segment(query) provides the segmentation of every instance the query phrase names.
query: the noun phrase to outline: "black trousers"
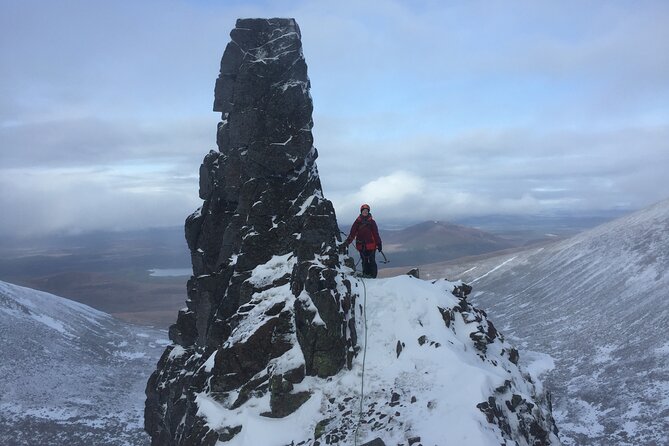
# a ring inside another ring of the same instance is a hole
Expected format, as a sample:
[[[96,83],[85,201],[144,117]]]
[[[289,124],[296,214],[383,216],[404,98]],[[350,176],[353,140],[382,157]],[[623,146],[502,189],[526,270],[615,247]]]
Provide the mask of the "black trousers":
[[[369,251],[365,250],[361,250],[360,253],[361,258],[362,268],[363,275],[373,278],[377,278],[378,268],[375,259],[375,255],[376,251],[374,250]]]

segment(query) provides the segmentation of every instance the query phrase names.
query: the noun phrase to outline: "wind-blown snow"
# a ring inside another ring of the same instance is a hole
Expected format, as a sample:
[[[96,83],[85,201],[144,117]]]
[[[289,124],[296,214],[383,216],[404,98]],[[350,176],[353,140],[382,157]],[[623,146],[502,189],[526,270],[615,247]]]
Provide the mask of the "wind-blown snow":
[[[546,375],[546,384],[552,391],[556,419],[562,441],[567,445],[652,445],[667,444],[669,429],[669,331],[669,299],[669,201],[664,201],[644,210],[542,248],[481,260],[464,262],[448,269],[424,268],[424,272],[468,281],[476,277],[471,271],[490,271],[476,282],[474,303],[487,311],[490,317],[504,327],[504,332],[530,349],[548,353],[553,359],[556,367]]]
[[[65,326],[60,322],[46,315],[43,314],[39,315],[32,315],[33,319],[53,329],[62,334],[72,336],[65,328]]]
[[[495,267],[486,273],[472,280],[471,280],[470,284],[472,284],[488,276],[501,268],[508,263],[512,262],[517,257],[512,257],[499,265]],[[473,270],[475,268],[471,268],[469,271]]]

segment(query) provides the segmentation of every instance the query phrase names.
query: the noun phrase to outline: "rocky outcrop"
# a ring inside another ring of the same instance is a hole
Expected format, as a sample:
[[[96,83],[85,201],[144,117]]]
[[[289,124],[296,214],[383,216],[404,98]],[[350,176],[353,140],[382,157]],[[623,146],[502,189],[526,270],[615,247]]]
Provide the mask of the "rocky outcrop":
[[[310,87],[297,24],[291,19],[239,19],[222,58],[219,78],[216,82],[214,108],[223,115],[217,131],[218,150],[206,155],[200,169],[200,195],[204,205],[186,219],[185,232],[194,271],[187,285],[187,303],[168,333],[173,344],[166,349],[146,387],[145,427],[155,445],[273,444],[285,445],[368,444],[455,444],[474,437],[499,444],[558,445],[549,403],[518,367],[518,352],[507,343],[484,314],[465,301],[472,287],[444,280],[431,283],[407,276],[369,281],[352,278],[352,260],[338,253],[339,231],[332,203],[324,198],[315,162],[317,153],[313,145]],[[358,355],[356,331],[365,331],[364,354]],[[364,370],[367,352],[371,358]]]
[[[529,375],[524,374],[524,381],[509,379],[505,380],[503,385],[495,388],[494,394],[488,397],[487,401],[479,403],[477,407],[486,417],[487,422],[499,429],[499,433],[504,440],[504,444],[524,444],[536,446],[546,446],[558,443],[558,429],[553,418],[550,392],[538,391]],[[459,304],[449,309],[439,308],[447,328],[455,331],[455,322],[458,318],[466,325],[477,327],[469,332],[469,336],[473,343],[479,357],[484,361],[490,361],[497,367],[499,359],[487,358],[488,346],[497,343],[503,345],[500,353],[501,359],[510,362],[506,365],[509,369],[519,364],[519,351],[505,342],[504,337],[487,318],[486,312],[471,305],[466,299],[472,290],[471,286],[463,284],[453,289],[452,294],[460,299]],[[530,390],[523,393],[522,388]]]
[[[323,195],[315,162],[317,155],[312,136],[312,104],[299,27],[293,19],[244,19],[237,22],[223,56],[215,90],[214,110],[222,113],[216,136],[218,151],[209,151],[201,166],[199,192],[204,205],[186,219],[185,234],[192,258],[193,274],[187,285],[187,304],[168,333],[174,344],[166,349],[147,386],[145,425],[154,445],[212,445],[217,441],[231,440],[243,427],[235,424],[212,431],[199,414],[198,396],[205,394],[226,409],[240,408],[252,398],[270,397],[265,417],[283,417],[293,412],[310,398],[310,391],[293,389],[308,376],[328,377],[335,374],[352,361],[356,343],[355,326],[351,310],[354,300],[348,279],[340,272],[341,260],[337,250],[339,232],[333,206]]]
[[[550,396],[519,364],[519,354],[489,320],[485,312],[474,307],[467,300],[472,287],[442,279],[430,282],[402,275],[392,278],[353,283],[354,289],[366,282],[362,305],[367,308],[357,317],[360,334],[369,326],[369,336],[363,334],[363,352],[355,358],[353,371],[338,375],[339,382],[354,382],[361,386],[360,376],[364,374],[364,396],[362,386],[354,392],[341,386],[322,386],[324,397],[313,436],[294,435],[294,444],[315,446],[356,444],[365,445],[460,445],[475,444],[515,446],[554,446],[560,444],[551,409]],[[346,381],[345,375],[355,376],[354,381]],[[361,367],[366,355],[366,367]],[[287,441],[276,445],[291,444]]]

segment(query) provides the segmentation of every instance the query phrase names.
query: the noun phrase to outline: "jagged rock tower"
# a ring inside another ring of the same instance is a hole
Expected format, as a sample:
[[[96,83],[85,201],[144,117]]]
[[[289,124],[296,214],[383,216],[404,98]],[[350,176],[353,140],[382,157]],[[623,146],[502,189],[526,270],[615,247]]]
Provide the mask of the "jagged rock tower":
[[[214,431],[198,415],[197,396],[205,391],[226,407],[241,407],[251,398],[270,394],[270,409],[263,415],[280,418],[292,412],[311,397],[309,392],[293,390],[307,375],[323,377],[334,375],[352,360],[356,343],[350,284],[338,270],[341,266],[337,248],[339,231],[332,203],[324,198],[315,162],[317,155],[312,136],[312,101],[299,28],[294,19],[239,19],[231,33],[231,41],[225,49],[215,89],[214,111],[223,113],[217,132],[218,151],[210,151],[200,168],[200,196],[204,201],[202,207],[186,219],[185,232],[192,258],[193,274],[187,285],[187,309],[181,310],[168,335],[175,344],[167,348],[147,385],[145,425],[154,445],[211,445],[233,437],[242,427],[233,425]]]

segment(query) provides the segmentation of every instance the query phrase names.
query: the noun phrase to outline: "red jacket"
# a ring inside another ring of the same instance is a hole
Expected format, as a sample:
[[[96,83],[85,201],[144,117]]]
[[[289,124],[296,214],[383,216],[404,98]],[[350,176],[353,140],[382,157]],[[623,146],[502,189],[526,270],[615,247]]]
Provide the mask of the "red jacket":
[[[375,250],[381,243],[377,225],[371,215],[364,217],[360,214],[353,224],[349,235],[346,240],[347,246],[355,237],[356,241],[356,248],[359,252],[363,250],[370,251]]]

